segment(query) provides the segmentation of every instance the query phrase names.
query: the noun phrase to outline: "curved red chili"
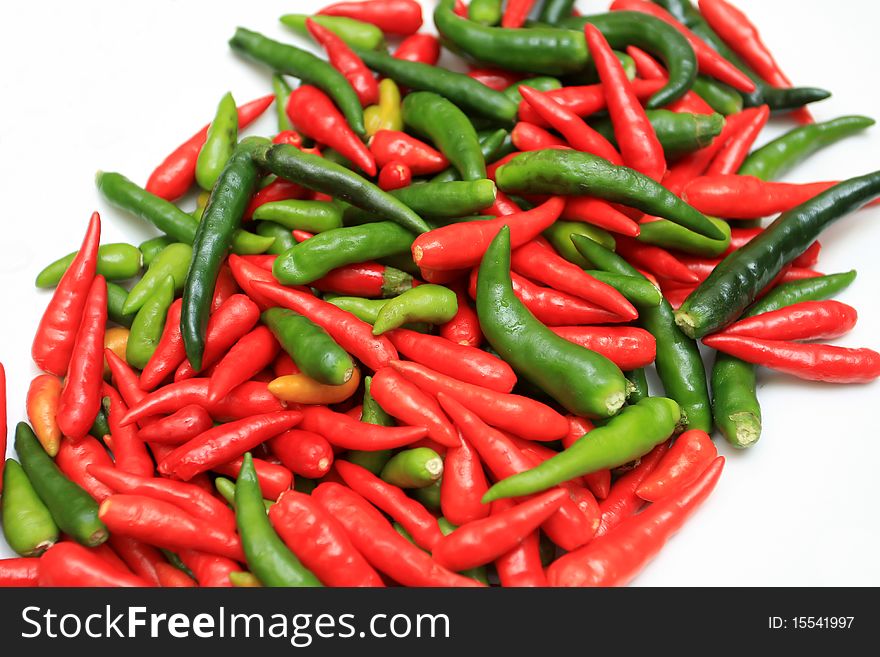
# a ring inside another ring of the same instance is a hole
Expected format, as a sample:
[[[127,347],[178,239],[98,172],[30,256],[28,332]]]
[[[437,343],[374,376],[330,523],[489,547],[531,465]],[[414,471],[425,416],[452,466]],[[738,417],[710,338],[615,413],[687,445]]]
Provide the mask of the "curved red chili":
[[[486,517],[490,511],[490,506],[481,502],[483,494],[489,489],[479,456],[473,447],[461,437],[459,446],[447,450],[444,461],[444,470],[440,486],[440,503],[443,516],[454,525],[463,525],[474,520]]]
[[[102,444],[91,436],[87,436],[76,443],[66,437],[62,439],[55,460],[57,466],[66,477],[77,484],[89,493],[98,503],[112,494],[112,490],[88,472],[88,466],[94,465],[114,467],[113,462]]]
[[[240,571],[242,566],[228,558],[192,549],[182,549],[177,553],[181,560],[193,574],[200,587],[233,587],[229,577],[229,573]]]
[[[413,34],[419,30],[422,24],[422,17],[421,6],[414,0],[368,0],[361,2],[339,2],[325,7],[316,13],[324,15],[342,16],[373,24],[380,28],[384,33],[404,36]]]
[[[394,130],[379,130],[370,138],[368,146],[376,161],[377,166],[382,167],[392,162],[400,162],[408,166],[412,174],[417,176],[434,174],[444,170],[449,166],[449,162],[444,155],[429,145],[403,132]]]
[[[0,588],[15,587],[34,587],[38,586],[40,560],[36,558],[12,558],[0,559]]]
[[[519,28],[523,26],[536,1],[534,0],[507,0],[501,20],[501,26],[504,28]]]
[[[624,474],[612,484],[608,496],[600,503],[601,519],[600,524],[596,532],[597,537],[607,533],[626,519],[634,514],[643,506],[644,501],[635,493],[641,483],[657,465],[668,449],[668,442],[663,442],[642,458],[634,468]]]
[[[494,90],[501,92],[522,79],[521,75],[501,69],[470,68],[467,75]]]
[[[275,500],[285,491],[291,488],[294,478],[292,472],[283,465],[258,458],[253,458],[253,465],[263,497],[270,500]],[[215,466],[212,471],[232,478],[237,479],[243,464],[243,457],[239,457],[227,463]],[[197,477],[191,481],[198,481]]]
[[[645,244],[626,238],[617,239],[617,252],[634,266],[641,269],[646,269],[658,277],[686,284],[699,284],[699,278],[685,266],[678,258],[662,248],[653,245]]]
[[[717,450],[709,435],[702,430],[689,430],[679,436],[654,469],[645,477],[636,490],[636,495],[649,502],[655,502],[694,481],[717,456]]]
[[[168,566],[159,550],[152,546],[129,537],[118,535],[108,537],[108,543],[132,573],[141,577],[155,586],[163,586],[159,573],[162,566]]]
[[[38,583],[40,587],[150,587],[150,582],[116,565],[107,562],[92,550],[70,541],[65,541],[54,545],[39,558]]]
[[[394,53],[393,57],[408,61],[418,62],[434,66],[440,58],[440,43],[435,35],[424,33],[418,33],[410,36],[403,40],[398,46]]]
[[[652,363],[656,355],[656,342],[653,336],[643,329],[634,327],[607,327],[570,326],[566,327],[550,327],[553,332],[569,341],[601,354],[626,371],[643,367]]]
[[[440,336],[454,343],[476,348],[482,343],[482,334],[476,312],[470,302],[462,283],[457,283],[449,286],[456,293],[457,301],[457,311],[454,317],[448,322],[440,326],[439,331]]]
[[[409,186],[412,182],[412,171],[404,162],[392,161],[383,166],[380,170],[377,181],[379,188],[385,191],[390,191]]]
[[[197,586],[197,582],[180,569],[166,562],[158,562],[156,566],[157,585],[166,588],[178,588],[193,587]]]
[[[539,126],[526,122],[521,121],[516,124],[511,132],[511,139],[514,145],[518,150],[523,151],[540,150],[548,148],[570,148],[566,142]]]
[[[330,64],[344,76],[356,93],[363,107],[377,103],[379,99],[379,93],[378,84],[372,73],[352,49],[338,35],[307,17],[305,23],[308,31],[317,42],[324,47]]]
[[[582,86],[569,86],[543,92],[545,97],[549,98],[579,117],[585,117],[606,109],[605,91],[600,83]],[[651,80],[638,78],[631,81],[632,88],[639,100],[643,102],[664,86],[665,81],[657,79]],[[520,120],[542,127],[547,127],[548,123],[528,101],[522,99],[518,108],[518,116]]]
[[[809,340],[830,339],[844,335],[854,327],[858,317],[856,309],[846,304],[833,300],[800,302],[786,307],[745,318],[725,328],[720,334],[759,338],[767,340]]]
[[[308,478],[317,479],[324,476],[332,467],[334,460],[333,448],[324,437],[316,433],[299,429],[291,429],[269,440],[268,445],[272,453],[283,465],[294,473]]]
[[[656,60],[644,51],[634,46],[628,46],[626,51],[634,60],[637,75],[641,78],[666,81],[669,75]],[[689,112],[701,114],[713,114],[715,110],[691,89],[685,95],[667,106],[670,111],[681,112]]]
[[[603,469],[586,475],[581,478],[597,500],[604,500],[608,496],[611,486],[611,473],[610,469]],[[582,438],[592,430],[594,426],[588,419],[576,416],[568,416],[570,426],[569,432],[562,440],[562,446],[566,449],[578,440]]]
[[[180,365],[186,358],[180,326],[182,299],[178,299],[173,302],[168,311],[163,331],[157,346],[140,376],[139,383],[142,390],[147,391],[153,390],[167,379]]]
[[[215,403],[227,395],[231,390],[245,382],[273,363],[280,350],[280,346],[271,331],[261,324],[239,339],[216,365],[211,375],[208,390],[208,403]]]
[[[593,224],[603,229],[631,237],[637,237],[640,232],[638,223],[606,201],[591,197],[568,197],[561,216],[563,219]]]
[[[302,409],[302,420],[299,428],[323,435],[332,445],[345,449],[372,451],[402,447],[427,436],[427,429],[423,427],[409,426],[387,427],[359,422],[342,413],[337,413],[323,406],[309,406]]]
[[[138,434],[136,426],[132,425],[121,425],[120,420],[127,413],[128,409],[118,392],[106,382],[103,387],[103,392],[110,434],[104,441],[110,441],[116,469],[122,472],[143,476],[152,476],[154,469],[153,461],[144,442]]]
[[[502,192],[496,189],[496,198],[492,205],[480,212],[480,214],[491,216],[504,216],[516,214],[522,211],[520,207]]]
[[[251,219],[255,210],[259,207],[267,203],[294,199],[302,199],[308,194],[308,190],[293,182],[281,178],[277,178],[260,189],[252,198],[243,216],[243,219]]]
[[[757,108],[748,108],[741,113],[743,124],[738,134],[731,136],[728,141],[715,156],[706,170],[706,175],[732,174],[739,170],[761,131],[769,120],[770,112],[768,105],[763,105]]]
[[[540,555],[540,535],[538,531],[534,531],[522,540],[519,545],[495,560],[495,567],[502,587],[547,587],[547,582]],[[492,507],[500,512],[515,505],[515,501],[508,499],[494,501]]]

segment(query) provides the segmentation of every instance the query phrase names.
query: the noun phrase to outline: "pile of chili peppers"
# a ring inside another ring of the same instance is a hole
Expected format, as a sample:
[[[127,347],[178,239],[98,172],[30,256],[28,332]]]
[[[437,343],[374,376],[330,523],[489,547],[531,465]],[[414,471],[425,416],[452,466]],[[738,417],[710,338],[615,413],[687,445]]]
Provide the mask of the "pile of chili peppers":
[[[880,171],[844,181],[793,184],[774,181],[810,154],[874,124],[860,115],[815,123],[806,105],[829,95],[821,89],[792,87],[747,17],[725,0],[614,0],[608,13],[576,16],[573,0],[439,0],[432,19],[445,44],[471,64],[467,74],[439,68],[439,38],[422,31],[422,7],[412,0],[333,3],[314,16],[284,15],[282,22],[325,52],[327,59],[240,27],[230,41],[233,51],[266,66],[274,93],[239,106],[227,93],[210,123],[171,153],[142,187],[117,173],[99,172],[96,185],[111,206],[154,224],[163,234],[140,245],[101,244],[101,217],[92,214],[80,249],[41,271],[36,285],[55,289],[36,332],[31,356],[40,370],[27,394],[27,420],[14,428],[15,459],[6,461],[2,493],[3,532],[19,558],[0,560],[0,586],[579,586],[629,583],[711,493],[724,466],[710,435],[715,427],[735,448],[753,446],[762,431],[756,365],[817,381],[860,384],[880,376],[880,353],[825,344],[855,326],[856,310],[831,298],[852,283],[856,274],[816,272],[822,229],[880,195]],[[756,150],[754,146],[771,113],[790,116],[802,124]],[[274,103],[279,128],[272,138],[238,135]],[[650,395],[644,369],[654,365],[666,396]],[[0,365],[0,437],[6,440],[5,378]],[[201,189],[193,212],[176,203],[197,185]],[[716,351],[707,376],[696,340]]]

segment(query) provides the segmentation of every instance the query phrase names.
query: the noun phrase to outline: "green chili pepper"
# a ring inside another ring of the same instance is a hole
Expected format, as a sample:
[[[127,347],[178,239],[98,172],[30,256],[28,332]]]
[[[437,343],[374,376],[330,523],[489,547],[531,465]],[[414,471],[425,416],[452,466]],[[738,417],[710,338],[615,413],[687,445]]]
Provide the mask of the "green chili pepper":
[[[391,427],[396,425],[393,418],[385,412],[371,396],[370,389],[372,377],[366,376],[364,380],[364,391],[362,408],[360,421],[365,423]],[[378,476],[392,455],[391,449],[373,451],[359,450],[352,450],[348,451],[345,458],[350,462],[363,467],[375,475]]]
[[[167,312],[173,301],[175,285],[173,277],[169,276],[160,282],[136,313],[131,328],[126,347],[126,360],[131,366],[142,369],[146,366],[157,347],[163,331]]]
[[[98,504],[86,491],[63,475],[54,462],[45,452],[28,424],[21,422],[16,426],[15,439],[15,449],[24,470],[38,496],[46,506],[59,529],[85,546],[95,546],[104,542],[108,536],[107,529],[98,517]]]
[[[337,386],[346,383],[353,374],[354,364],[347,352],[335,342],[325,330],[304,316],[287,309],[279,308],[270,308],[262,313],[262,321],[273,333],[282,347],[292,358],[300,370],[320,383]]]
[[[91,436],[103,441],[103,438],[107,435],[111,433],[106,413],[104,411],[102,407],[98,412],[89,433]]]
[[[272,77],[272,86],[275,97],[275,106],[278,129],[279,132],[293,130],[293,126],[286,112],[287,101],[292,90],[282,75],[275,73]]]
[[[603,158],[575,150],[549,149],[523,153],[496,170],[496,184],[504,191],[537,194],[590,195],[636,208],[652,215],[665,218],[712,239],[724,239],[724,233],[707,218],[656,182],[632,169],[613,165]]]
[[[408,290],[396,297],[388,300],[380,309],[373,327],[373,335],[379,335],[410,322],[427,322],[431,324],[442,324],[452,319],[456,314],[458,307],[456,296],[454,292],[443,286],[430,284],[424,284]]]
[[[337,35],[351,47],[370,49],[384,48],[385,44],[384,35],[381,29],[371,24],[347,17],[323,15],[287,14],[280,17],[281,23],[290,28],[302,37],[311,38],[311,35],[306,26],[306,20],[310,19]]]
[[[382,470],[380,476],[386,482],[402,488],[422,488],[431,485],[441,477],[443,472],[443,459],[432,449],[424,447],[402,450],[390,458]]]
[[[820,234],[822,230],[842,217],[864,205],[880,193],[880,171],[844,181],[780,216],[758,236],[725,258],[687,299],[675,313],[676,322],[687,335],[698,338],[721,328],[737,318],[784,266],[805,250]]]
[[[761,409],[756,394],[756,369],[754,365],[719,352],[716,357],[711,376],[712,390],[712,408],[716,425],[729,443],[735,447],[746,448],[754,444],[761,436]],[[853,270],[848,272],[789,282],[776,287],[749,308],[743,317],[749,317],[779,309],[799,302],[823,300],[834,296],[852,283],[857,273]]]
[[[108,319],[117,324],[130,328],[135,317],[135,313],[125,314],[122,309],[128,296],[128,291],[124,288],[112,282],[107,282]]]
[[[230,250],[237,255],[256,255],[266,253],[271,248],[274,243],[274,237],[269,237],[255,234],[239,229],[234,232]]]
[[[489,26],[497,25],[500,21],[502,16],[502,0],[471,0],[468,6],[468,18],[470,21]]]
[[[691,90],[699,96],[715,111],[726,116],[740,112],[743,107],[743,100],[741,95],[732,87],[703,75],[698,75]]]
[[[459,571],[459,574],[476,580],[486,585],[490,585],[487,577],[486,566],[478,566],[463,571]],[[436,519],[441,532],[444,536],[451,534],[458,527],[443,517]]]
[[[685,335],[675,324],[672,308],[666,299],[662,299],[660,305],[653,307],[640,307],[639,323],[654,336],[657,345],[655,365],[666,395],[677,402],[689,429],[699,429],[709,432],[712,427],[712,417],[705,369],[696,343]],[[598,268],[614,273],[643,278],[642,274],[621,257],[590,240],[575,235],[571,237],[577,249]]]
[[[439,512],[441,507],[440,498],[440,493],[442,479],[434,482],[433,484],[420,488],[413,489],[412,496],[427,508],[432,511]]]
[[[251,155],[258,148],[269,142],[265,138],[249,137],[238,144],[215,184],[193,243],[192,263],[185,280],[181,313],[181,330],[187,357],[196,371],[201,368],[206,329],[217,277],[223,259],[229,250],[234,232],[239,226],[259,180],[259,171]]]
[[[484,503],[507,497],[518,497],[539,492],[576,477],[606,468],[614,468],[639,458],[672,435],[681,418],[678,403],[663,397],[649,397],[631,406],[624,407],[620,413],[605,424],[591,431],[588,438],[576,441],[572,446],[531,469],[506,478],[494,484],[483,497]]]
[[[562,88],[562,84],[558,79],[547,76],[539,76],[529,78],[513,83],[502,92],[506,96],[518,105],[523,100],[519,90],[520,86],[525,85],[543,92]]]
[[[609,285],[617,290],[629,301],[640,308],[654,308],[660,305],[663,299],[661,291],[651,282],[645,278],[597,270],[587,270],[588,274],[600,281]]]
[[[570,17],[576,0],[545,0],[539,16],[539,21],[545,23],[552,25]]]
[[[383,191],[356,173],[318,156],[303,152],[290,145],[279,144],[255,154],[260,163],[277,175],[307,187],[333,196],[367,211],[375,213],[416,233],[427,232],[430,228],[421,217],[395,197]]]
[[[512,145],[507,143],[510,139],[510,134],[507,130],[501,129],[476,132],[480,145],[480,151],[484,161],[491,162],[504,156],[509,146],[511,150],[515,150]],[[450,166],[430,179],[430,183],[436,183],[460,181],[461,177],[456,167]]]
[[[58,528],[47,507],[38,496],[26,474],[19,463],[13,459],[6,459],[3,475],[3,494],[0,498],[2,505],[3,532],[9,546],[21,556],[32,557],[38,556],[55,543],[59,535]]]
[[[363,136],[365,132],[362,107],[354,90],[344,76],[327,62],[304,50],[272,40],[261,34],[242,28],[238,28],[229,43],[232,48],[253,59],[264,63],[279,73],[299,78],[305,83],[319,87],[330,96],[343,114],[351,127],[356,133]]]
[[[565,259],[584,268],[589,268],[591,264],[575,247],[570,236],[577,234],[592,240],[613,251],[616,246],[615,238],[608,232],[602,229],[583,222],[577,222],[558,220],[543,232],[543,236],[549,240],[556,251]]]
[[[263,585],[257,577],[253,573],[245,571],[233,571],[228,574],[229,581],[234,588],[247,588],[262,587]]]
[[[217,477],[214,481],[214,485],[218,492],[229,505],[235,508],[235,497],[236,483],[225,477]],[[263,503],[267,512],[275,502],[263,498]]]
[[[525,307],[514,294],[510,277],[510,245],[509,228],[504,226],[493,240],[486,252],[480,266],[477,287],[476,304],[481,328],[488,342],[512,367],[571,412],[583,416],[603,418],[614,415],[625,402],[625,379],[617,366],[605,357],[559,337],[538,321]]]
[[[232,154],[238,139],[238,119],[236,105],[231,93],[227,93],[222,98],[219,104],[214,118],[209,127],[206,140],[199,153],[196,165],[196,180],[200,187],[206,190],[211,190]]]
[[[424,182],[393,190],[390,194],[418,214],[433,220],[455,218],[471,215],[491,206],[494,202],[496,195],[496,186],[490,179],[468,181],[453,180],[446,182]],[[344,223],[349,226],[379,221],[383,217],[354,207],[347,207],[343,216]]]
[[[683,112],[675,112],[659,109],[661,110],[647,110],[647,115],[662,147],[667,155],[674,156],[694,151],[709,145],[721,131],[724,125],[724,119],[721,114],[706,115]],[[616,145],[614,130],[610,118],[591,122],[591,126]]]
[[[253,213],[253,220],[269,220],[290,230],[303,230],[314,233],[322,232],[342,226],[342,209],[340,205],[333,202],[301,200],[284,200],[261,205]]]
[[[627,404],[633,405],[650,396],[646,373],[644,368],[639,368],[624,373],[628,382],[632,384],[632,388],[627,398]]]
[[[97,274],[104,276],[108,280],[124,280],[134,277],[139,273],[141,264],[141,253],[135,246],[125,243],[114,243],[99,246],[98,253]],[[37,275],[35,283],[38,288],[51,288],[56,286],[65,273],[78,252],[74,252],[55,261],[46,267]]]
[[[388,299],[368,299],[360,297],[346,296],[340,296],[329,294],[324,294],[324,300],[354,315],[363,321],[374,325],[380,311],[388,301]]]
[[[260,235],[274,238],[274,242],[266,252],[270,254],[279,255],[292,248],[297,245],[297,241],[293,237],[291,230],[271,221],[260,221],[257,226],[257,234]]]
[[[379,100],[377,105],[372,105],[363,110],[367,136],[371,137],[381,130],[390,130],[401,131],[403,127],[403,121],[401,111],[401,95],[400,90],[396,83],[390,78],[385,78],[379,82]]]
[[[279,256],[273,265],[273,274],[284,285],[303,285],[323,277],[332,270],[344,265],[366,261],[392,254],[409,251],[414,235],[397,224],[387,221],[382,221],[361,226],[345,227],[328,230],[294,246]]]
[[[710,221],[717,226],[724,235],[724,239],[715,240],[707,238],[679,225],[664,219],[640,224],[640,233],[637,237],[638,241],[701,256],[714,257],[722,255],[729,248],[731,237],[731,229],[727,222],[709,216]]]
[[[139,245],[139,249],[142,255],[142,262],[145,267],[149,266],[157,255],[168,246],[176,242],[165,234],[145,241]]]
[[[766,180],[773,180],[783,175],[808,156],[825,147],[874,125],[875,120],[862,116],[843,116],[829,121],[802,126],[795,128],[751,153],[737,172],[741,175],[750,175]]]
[[[236,521],[248,566],[262,583],[267,586],[304,587],[321,587],[321,583],[294,555],[275,532],[267,516],[252,458],[249,452],[245,454],[235,487],[235,509]]]
[[[122,309],[125,314],[136,313],[159,287],[170,276],[173,280],[175,293],[182,290],[193,255],[193,248],[183,243],[173,243],[167,247],[154,259],[141,280],[132,288]]]
[[[422,63],[397,59],[385,53],[358,49],[357,53],[368,67],[411,89],[433,92],[444,97],[464,111],[491,119],[503,124],[513,124],[517,113],[517,105],[503,94],[493,90],[467,75]]]

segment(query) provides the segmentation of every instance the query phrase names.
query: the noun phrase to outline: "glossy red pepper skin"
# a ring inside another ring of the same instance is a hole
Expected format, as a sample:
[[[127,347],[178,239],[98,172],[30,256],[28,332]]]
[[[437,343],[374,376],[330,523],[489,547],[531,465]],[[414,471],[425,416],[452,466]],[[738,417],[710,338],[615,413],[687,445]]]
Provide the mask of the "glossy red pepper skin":
[[[182,299],[178,299],[173,302],[168,311],[164,328],[158,344],[139,378],[139,384],[142,390],[151,391],[168,379],[186,358],[180,326],[180,319],[182,304]]]
[[[338,36],[330,30],[320,25],[311,19],[306,19],[306,26],[309,32],[316,41],[324,47],[331,65],[343,75],[355,91],[363,107],[377,103],[379,99],[379,91],[377,82],[372,73],[350,47]]]
[[[588,23],[584,27],[586,40],[605,92],[606,102],[620,153],[626,165],[657,181],[661,181],[666,169],[665,156],[661,144],[622,67],[602,33],[594,26]]]
[[[325,407],[317,406],[309,406],[302,409],[303,418],[299,428],[324,436],[332,445],[344,449],[372,451],[402,447],[424,438],[427,434],[427,429],[423,427],[407,426],[387,427],[359,422],[342,413],[337,413]]]
[[[154,469],[153,461],[144,442],[138,434],[137,428],[133,425],[121,425],[120,420],[127,413],[128,409],[118,392],[106,382],[103,387],[103,392],[110,431],[109,439],[112,444],[115,466],[117,470],[146,477],[152,476]]]
[[[108,543],[132,573],[141,577],[154,586],[162,586],[159,575],[161,566],[169,566],[159,550],[148,544],[123,536],[115,535],[108,538]]]
[[[463,382],[412,362],[394,361],[391,365],[398,372],[432,396],[438,397],[439,393],[444,393],[477,415],[483,422],[527,439],[543,441],[558,440],[568,432],[567,419],[548,406],[524,396],[498,392],[479,386]]]
[[[516,215],[509,215],[492,220],[472,221],[452,224],[438,228],[418,236],[414,241],[412,247],[413,261],[421,267],[442,270],[454,270],[472,267],[479,263],[489,243],[503,226],[509,226],[511,237],[511,247],[516,248],[533,239],[552,224],[560,215],[564,206],[564,200],[559,197],[553,197],[535,208]]]
[[[39,558],[38,585],[42,587],[149,587],[150,582],[104,560],[93,551],[76,543],[65,541],[54,545]]]
[[[302,415],[297,411],[279,411],[253,416],[218,426],[207,431],[188,442],[178,447],[161,461],[158,466],[159,472],[167,476],[173,475],[185,481],[198,474],[212,469],[242,455],[267,440],[291,428],[300,422]]]
[[[412,172],[406,164],[401,162],[394,161],[388,163],[380,169],[377,181],[377,185],[384,191],[390,191],[409,186],[412,182]]]
[[[397,533],[383,515],[358,494],[339,484],[327,482],[320,485],[313,491],[312,497],[340,522],[354,545],[372,566],[400,584],[407,586],[461,586],[474,587],[482,585],[470,578],[453,573],[436,563],[429,555]]]
[[[98,252],[101,230],[100,217],[96,211],[91,217],[85,237],[79,251],[58,284],[48,305],[42,316],[34,338],[31,352],[33,360],[41,370],[62,377],[67,374],[69,363],[75,347],[78,331],[89,296],[90,289],[96,274]]]
[[[308,190],[295,183],[279,178],[277,178],[258,191],[251,200],[244,214],[243,219],[251,219],[255,210],[266,203],[295,199],[302,199],[308,194]]]
[[[201,550],[241,562],[245,560],[238,534],[218,528],[211,522],[193,516],[172,503],[141,495],[115,494],[103,501],[99,509],[99,516],[111,531],[137,539],[159,547],[171,550],[190,549]]]
[[[211,306],[211,312],[215,311],[232,295],[241,292],[237,284],[228,265],[225,264],[220,267]]]
[[[267,326],[259,325],[235,343],[217,364],[211,376],[208,391],[208,403],[215,403],[227,395],[232,390],[272,364],[280,350],[279,344]]]
[[[166,588],[185,588],[196,587],[197,583],[185,573],[179,569],[166,562],[159,562],[156,566],[157,585]]]
[[[880,353],[870,349],[853,349],[824,344],[805,344],[732,335],[717,334],[703,338],[703,344],[745,361],[782,372],[806,380],[833,383],[868,383],[880,377]]]
[[[684,284],[697,284],[699,280],[678,258],[662,248],[628,239],[618,239],[617,244],[617,252],[638,268],[647,270],[659,278],[667,279]]]
[[[561,215],[563,219],[588,223],[612,232],[631,237],[637,237],[640,232],[639,224],[608,202],[590,197],[569,197]]]
[[[333,270],[323,277],[310,283],[310,286],[324,292],[331,292],[347,296],[355,296],[367,298],[379,298],[389,296],[396,296],[405,286],[405,282],[398,285],[396,281],[391,287],[386,279],[387,268],[383,265],[372,262],[363,262],[344,266]]]
[[[435,35],[424,33],[416,33],[403,40],[398,46],[393,56],[398,59],[428,64],[434,66],[439,59],[440,53],[440,43]]]
[[[482,497],[489,488],[478,453],[463,437],[459,446],[447,450],[444,461],[444,471],[440,487],[440,499],[442,515],[454,525],[462,525],[487,516],[491,509],[490,505],[481,503]]]
[[[701,430],[689,430],[678,436],[672,446],[663,457],[652,472],[647,475],[636,490],[636,495],[649,502],[656,502],[694,481],[717,456],[717,450],[709,435]]]
[[[641,459],[639,463],[632,469],[624,474],[613,483],[607,497],[600,503],[601,519],[600,524],[596,532],[597,537],[604,535],[638,511],[643,505],[644,501],[635,493],[643,480],[653,471],[668,449],[668,443],[664,442],[659,445]]]
[[[520,207],[502,192],[496,189],[496,197],[494,203],[479,213],[488,216],[504,216],[516,214],[522,211]]]
[[[479,321],[474,307],[471,305],[463,284],[458,283],[448,286],[456,292],[458,310],[452,320],[440,326],[439,335],[444,338],[454,343],[476,348],[482,343],[482,332],[479,325]]]
[[[333,448],[324,437],[316,433],[299,429],[291,429],[271,439],[268,444],[272,454],[280,460],[282,464],[297,475],[315,479],[322,477],[333,467],[334,457]]]
[[[628,519],[613,531],[578,550],[561,557],[548,568],[547,575],[550,586],[621,586],[632,580],[694,512],[710,494],[718,481],[724,465],[724,457],[717,457],[698,479],[675,494],[651,505],[641,513]]]
[[[170,154],[163,161],[151,174],[146,184],[146,190],[166,200],[173,201],[182,196],[190,189],[195,181],[195,169],[199,153],[207,138],[209,123]],[[274,101],[274,94],[270,94],[238,107],[238,129],[242,130],[259,117]]]
[[[721,333],[725,335],[735,335],[765,339],[789,341],[831,339],[844,335],[854,327],[858,317],[856,309],[846,304],[833,300],[799,302],[789,306],[743,319],[725,328]]]
[[[638,76],[645,79],[667,81],[668,75],[660,64],[644,51],[634,46],[628,46],[626,52],[633,58]],[[683,112],[689,112],[701,114],[713,114],[715,110],[699,96],[690,89],[685,95],[667,106],[670,111]]]
[[[233,587],[229,577],[229,573],[240,571],[242,566],[228,558],[192,549],[182,549],[177,553],[181,560],[193,574],[200,587]]]
[[[502,28],[519,28],[523,26],[527,18],[535,3],[535,0],[508,0],[502,15],[501,24]]]
[[[623,165],[623,158],[608,140],[585,122],[576,114],[564,106],[555,102],[553,98],[526,85],[521,85],[519,90],[524,100],[530,104],[543,120],[561,134],[572,148],[601,157],[618,166]]]
[[[95,438],[88,436],[78,442],[74,442],[66,437],[61,440],[58,453],[55,458],[56,463],[63,474],[87,491],[99,503],[112,494],[112,490],[88,472],[88,467],[94,465],[106,467],[115,467],[113,462],[104,448]]]
[[[586,117],[605,109],[606,105],[605,93],[601,84],[580,86],[570,86],[543,92],[545,97],[549,98],[579,117]],[[665,82],[659,79],[651,80],[637,78],[631,82],[633,90],[640,101],[644,101],[664,86]],[[518,116],[520,120],[542,127],[548,126],[547,121],[526,100],[522,100],[518,108]]]
[[[601,354],[624,370],[636,369],[648,365],[653,362],[656,355],[656,341],[650,333],[642,329],[634,327],[601,327],[573,326],[571,327],[550,327],[553,332],[569,341]]]
[[[617,290],[587,274],[583,269],[559,256],[545,240],[539,238],[526,243],[511,253],[511,267],[519,274],[595,304],[611,312],[629,320],[635,319],[639,316],[634,306],[621,295]]]
[[[36,558],[8,558],[0,560],[0,588],[15,587],[34,587],[38,586],[40,560]]]
[[[401,525],[411,536],[416,545],[429,552],[444,538],[436,519],[422,504],[406,495],[402,489],[384,481],[361,466],[345,461],[338,461],[336,469],[339,475],[350,488]]]
[[[388,34],[405,36],[415,34],[422,25],[422,17],[421,6],[414,0],[367,0],[363,2],[339,2],[323,8],[317,13],[324,15],[343,16],[375,25]]]
[[[287,144],[295,146],[298,148],[302,148],[303,141],[302,136],[294,130],[282,130],[272,138],[272,142],[276,144]]]
[[[500,69],[471,68],[466,75],[480,82],[486,86],[496,91],[503,91],[513,84],[522,79],[521,75]]]
[[[742,113],[744,124],[739,133],[733,136],[729,140],[715,156],[706,171],[706,175],[716,175],[733,174],[738,171],[770,116],[770,110],[766,104],[756,108],[745,109]]]
[[[294,477],[291,471],[283,465],[258,458],[253,458],[253,464],[262,494],[265,499],[275,500],[285,491],[290,489],[293,484]],[[229,462],[214,467],[213,471],[236,480],[243,464],[243,458],[239,457]]]
[[[376,371],[397,357],[397,352],[386,336],[373,336],[371,326],[353,315],[309,294],[281,286],[276,283],[271,284],[254,281],[253,285],[259,295],[275,304],[302,314],[326,330],[341,347],[364,363],[367,367]]]
[[[570,148],[566,142],[541,127],[531,123],[520,121],[514,127],[511,133],[511,139],[514,145],[518,150],[523,151],[540,150],[548,148]]]
[[[342,525],[318,503],[309,496],[295,491],[287,491],[269,511],[269,519],[281,538],[309,570],[313,572],[324,585],[336,587],[385,587],[382,579],[353,544]]]
[[[389,130],[379,130],[369,139],[369,148],[375,159],[377,166],[382,167],[392,162],[399,162],[407,165],[414,176],[435,174],[447,168],[449,163],[445,156],[431,146],[401,131]]]
[[[495,560],[495,567],[502,587],[544,587],[548,585],[541,560],[540,547],[540,532],[535,531],[521,541],[519,545]],[[492,508],[502,511],[513,506],[514,502],[510,499],[498,500],[492,504]]]
[[[320,143],[332,148],[350,160],[363,171],[373,178],[377,171],[373,156],[350,127],[344,117],[329,98],[319,89],[310,85],[301,85],[289,95],[286,111],[289,118],[298,131]]]

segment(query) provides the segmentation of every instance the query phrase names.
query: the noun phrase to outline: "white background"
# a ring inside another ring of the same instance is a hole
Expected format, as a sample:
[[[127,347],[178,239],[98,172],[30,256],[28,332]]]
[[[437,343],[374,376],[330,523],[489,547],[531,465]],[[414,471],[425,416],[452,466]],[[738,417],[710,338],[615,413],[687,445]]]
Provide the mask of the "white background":
[[[23,416],[28,381],[36,372],[29,357],[32,334],[50,295],[34,289],[33,278],[46,263],[77,248],[92,210],[100,210],[104,219],[103,242],[126,241],[136,244],[153,234],[148,227],[109,208],[96,194],[92,180],[96,169],[119,171],[142,184],[165,155],[209,120],[220,97],[229,89],[240,103],[270,92],[269,71],[233,56],[226,43],[238,24],[284,39],[296,39],[276,21],[283,13],[312,11],[327,3],[315,0],[190,2],[162,0],[140,3],[88,0],[73,2],[0,2],[0,62],[0,189],[3,195],[0,246],[0,357],[8,372],[10,431]],[[759,391],[765,415],[763,439],[753,449],[739,454],[717,440],[729,463],[716,491],[703,508],[635,582],[640,585],[880,585],[880,527],[876,499],[878,489],[880,384],[841,387],[809,383],[762,372]],[[855,112],[880,118],[880,94],[877,83],[879,9],[872,1],[736,0],[754,20],[782,66],[796,83],[829,88],[835,96],[813,107],[819,121]],[[859,268],[859,279],[840,299],[858,306],[860,323],[840,344],[880,348],[880,306],[877,302],[880,210],[874,208],[843,220],[825,233],[819,269],[828,273]],[[880,127],[823,151],[791,174],[789,181],[811,181],[850,177],[880,168]],[[792,124],[775,119],[760,140],[765,141]],[[580,0],[578,7],[592,13],[604,10],[608,2]],[[273,108],[253,130],[268,134],[274,127]],[[0,538],[0,557],[12,554]]]

